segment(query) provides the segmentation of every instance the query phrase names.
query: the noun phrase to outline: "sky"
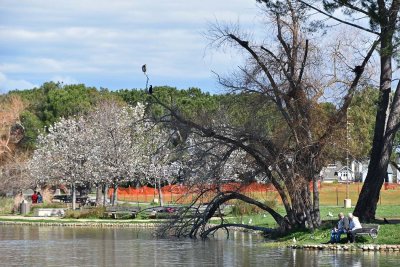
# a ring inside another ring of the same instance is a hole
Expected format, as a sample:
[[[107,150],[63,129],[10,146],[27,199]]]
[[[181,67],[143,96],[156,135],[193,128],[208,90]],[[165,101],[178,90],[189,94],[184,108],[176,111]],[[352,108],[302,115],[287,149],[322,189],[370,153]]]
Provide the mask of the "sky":
[[[260,13],[255,0],[128,0],[0,0],[0,94],[16,89],[28,89],[42,85],[46,81],[62,82],[66,84],[83,83],[87,86],[103,87],[112,90],[130,88],[144,88],[147,80],[141,71],[142,64],[146,64],[151,85],[168,85],[182,89],[197,87],[212,93],[218,93],[224,89],[218,85],[214,72],[224,74],[234,70],[243,60],[243,56],[232,51],[219,51],[209,48],[209,42],[205,34],[211,23],[219,22],[240,23],[241,27],[250,29],[260,21]]]

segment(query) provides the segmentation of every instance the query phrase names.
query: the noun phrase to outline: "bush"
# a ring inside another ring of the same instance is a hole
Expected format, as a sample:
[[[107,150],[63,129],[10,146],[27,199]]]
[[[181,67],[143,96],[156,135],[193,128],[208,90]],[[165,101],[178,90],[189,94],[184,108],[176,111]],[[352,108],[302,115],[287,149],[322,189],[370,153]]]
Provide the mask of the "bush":
[[[14,202],[13,198],[5,197],[0,197],[0,214],[9,214],[13,212],[14,206]]]
[[[262,212],[262,210],[256,206],[252,204],[247,203],[239,200],[237,200],[233,202],[232,213],[234,216],[240,216],[244,215],[257,214]]]
[[[105,207],[98,207],[94,208],[81,210],[67,210],[65,214],[64,218],[81,219],[87,218],[94,219],[98,219],[103,218],[103,215],[105,211]]]
[[[234,216],[240,216],[254,214],[259,214],[265,212],[263,210],[252,204],[247,203],[240,200],[236,200],[232,202],[233,206],[231,212]],[[263,203],[267,206],[273,209],[276,209],[278,205],[278,201],[275,195],[270,193],[271,192],[266,192],[266,194],[261,196],[258,200]]]

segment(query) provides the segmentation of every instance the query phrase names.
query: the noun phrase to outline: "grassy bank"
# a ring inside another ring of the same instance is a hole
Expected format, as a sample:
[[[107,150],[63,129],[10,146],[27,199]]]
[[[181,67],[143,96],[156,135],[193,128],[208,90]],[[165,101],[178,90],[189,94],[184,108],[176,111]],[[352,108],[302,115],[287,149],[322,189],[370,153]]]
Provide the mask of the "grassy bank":
[[[318,245],[325,242],[329,241],[330,237],[330,231],[331,227],[326,226],[317,230],[312,233],[308,231],[296,231],[289,234],[283,237],[278,238],[273,242],[267,243],[267,246],[284,246],[296,244],[299,245]],[[356,244],[393,244],[400,245],[400,224],[381,224],[379,231],[378,236],[375,240],[368,236],[357,237]],[[342,243],[347,243],[346,235],[342,235]],[[294,239],[296,240],[294,243]]]
[[[284,236],[279,237],[275,237],[274,242],[268,243],[268,246],[285,246],[294,244],[293,239],[295,238],[297,244],[301,245],[310,244],[320,244],[329,241],[330,237],[330,231],[337,221],[337,214],[342,211],[346,214],[353,211],[353,209],[344,209],[343,207],[331,206],[320,206],[322,223],[321,228],[311,233],[310,231],[295,231]],[[376,224],[380,225],[379,233],[377,238],[373,239],[368,236],[357,237],[357,243],[364,244],[368,243],[381,244],[400,244],[400,224],[394,224],[400,220],[400,205],[379,205],[377,211],[377,219]],[[269,214],[261,213],[257,214],[238,216],[232,216],[225,218],[226,222],[231,223],[239,223],[252,224],[258,226],[273,228],[277,226],[272,217]],[[283,216],[285,213],[284,208],[278,205],[277,209]],[[393,224],[383,224],[383,218],[393,222]],[[342,235],[343,241],[346,241],[346,235]],[[218,223],[218,220],[214,220],[213,223]],[[329,216],[331,213],[333,217]]]

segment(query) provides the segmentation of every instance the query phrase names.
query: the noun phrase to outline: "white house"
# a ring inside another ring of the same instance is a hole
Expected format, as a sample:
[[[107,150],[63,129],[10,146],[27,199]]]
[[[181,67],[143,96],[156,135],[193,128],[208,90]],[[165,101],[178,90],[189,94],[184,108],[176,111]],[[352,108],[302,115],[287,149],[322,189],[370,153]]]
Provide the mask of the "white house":
[[[338,178],[338,182],[353,182],[354,180],[354,173],[350,167],[346,166],[343,167],[337,171],[336,175]]]
[[[350,166],[348,167],[342,164],[341,162],[337,161],[337,162],[330,164],[328,164],[328,166],[323,168],[320,174],[321,177],[323,182],[332,182],[336,181],[341,182],[346,182],[348,176],[348,180],[352,182],[354,181],[356,176],[355,177],[356,172],[354,172]],[[358,169],[355,164],[354,166],[357,171]]]
[[[340,162],[338,161],[327,166],[323,168],[320,174],[321,178],[323,182],[332,182],[336,181],[341,182],[346,182],[348,175],[348,180],[352,182],[364,182],[367,175],[368,171],[369,160],[363,161],[357,161],[355,160],[350,163],[348,167]],[[396,178],[398,183],[400,179],[400,171],[390,164],[389,165],[387,171],[387,175],[385,178],[385,182],[392,183],[396,181],[395,178]],[[400,165],[400,157],[397,161],[399,162],[398,165]]]

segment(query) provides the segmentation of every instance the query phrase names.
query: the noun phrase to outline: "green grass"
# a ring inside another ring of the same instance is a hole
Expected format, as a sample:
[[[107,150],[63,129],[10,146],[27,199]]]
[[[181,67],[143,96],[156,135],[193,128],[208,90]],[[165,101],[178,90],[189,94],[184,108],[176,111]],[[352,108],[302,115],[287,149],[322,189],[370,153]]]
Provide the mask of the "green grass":
[[[347,213],[352,212],[354,208],[346,209],[342,207],[332,206],[321,206],[320,209],[322,224],[321,228],[312,232],[305,230],[300,230],[293,232],[281,237],[275,237],[275,242],[268,243],[268,246],[284,246],[293,244],[293,238],[297,240],[296,244],[302,245],[307,244],[320,244],[329,241],[331,228],[337,223],[337,214],[340,212],[344,212],[347,216]],[[377,238],[374,240],[368,236],[357,237],[357,243],[360,244],[368,243],[381,244],[400,244],[400,224],[380,224],[380,229]],[[273,228],[277,226],[271,215],[264,213],[256,214],[238,216],[228,216],[224,218],[225,222],[234,223],[240,223],[242,222],[246,224],[251,220],[253,225]],[[377,212],[377,219],[383,219],[384,217],[388,219],[400,219],[400,205],[378,205]],[[283,215],[286,213],[281,205],[276,210]],[[210,223],[220,223],[220,219],[213,219]],[[329,212],[333,214],[333,217],[328,216]],[[344,234],[342,238],[347,237]]]
[[[320,244],[329,241],[330,237],[330,231],[331,227],[326,226],[317,230],[312,233],[309,231],[296,231],[282,237],[277,238],[273,244],[268,243],[268,246],[284,246],[293,244],[302,245],[309,245]],[[375,240],[368,236],[357,237],[355,244],[400,244],[400,224],[395,224],[391,225],[385,224],[381,224],[379,231],[378,236]],[[342,235],[342,240],[346,243],[346,235]],[[296,243],[293,242],[294,237],[296,239]]]

